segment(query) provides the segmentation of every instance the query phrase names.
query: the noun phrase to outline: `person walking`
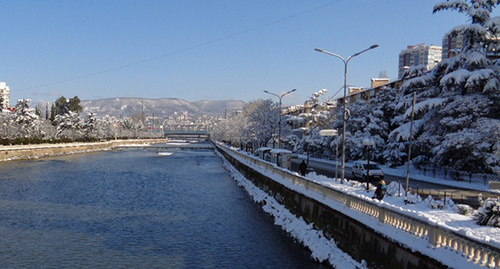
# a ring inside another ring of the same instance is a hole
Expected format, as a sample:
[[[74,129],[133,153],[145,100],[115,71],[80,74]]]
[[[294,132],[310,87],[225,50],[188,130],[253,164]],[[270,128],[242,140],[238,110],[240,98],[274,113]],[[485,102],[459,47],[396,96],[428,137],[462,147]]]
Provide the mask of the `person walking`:
[[[386,192],[386,188],[387,188],[386,184],[384,180],[381,180],[377,186],[377,188],[375,192],[373,197],[371,198],[375,199],[382,200]]]
[[[307,165],[303,159],[299,166],[299,171],[302,176],[305,176],[307,169]]]

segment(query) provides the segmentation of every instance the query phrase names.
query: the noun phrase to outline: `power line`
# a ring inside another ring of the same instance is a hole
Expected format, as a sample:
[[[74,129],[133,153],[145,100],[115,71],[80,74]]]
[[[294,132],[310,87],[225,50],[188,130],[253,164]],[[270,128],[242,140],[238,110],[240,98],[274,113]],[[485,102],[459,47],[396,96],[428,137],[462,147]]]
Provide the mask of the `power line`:
[[[98,71],[75,77],[62,80],[34,86],[25,88],[19,90],[17,91],[22,91],[46,87],[82,79],[108,73],[127,68],[148,63],[154,61],[179,54],[202,47],[233,38],[242,35],[275,25],[294,18],[319,10],[337,3],[342,0],[336,0],[305,11],[288,16],[265,24],[234,33],[218,38],[205,42],[201,43],[165,54],[146,59],[131,63],[119,66],[108,69]]]

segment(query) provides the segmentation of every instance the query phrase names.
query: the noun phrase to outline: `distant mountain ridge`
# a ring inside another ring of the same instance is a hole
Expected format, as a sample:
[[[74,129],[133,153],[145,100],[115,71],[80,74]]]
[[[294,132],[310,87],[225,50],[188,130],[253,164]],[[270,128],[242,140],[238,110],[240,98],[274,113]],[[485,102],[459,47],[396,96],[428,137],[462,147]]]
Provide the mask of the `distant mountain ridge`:
[[[106,115],[118,117],[131,117],[136,114],[141,113],[144,105],[144,112],[145,116],[152,115],[156,117],[166,117],[174,114],[174,112],[188,112],[189,115],[207,115],[212,117],[222,115],[226,113],[231,113],[236,109],[242,109],[246,102],[235,100],[205,100],[190,102],[182,99],[172,98],[151,99],[141,98],[127,98],[113,98],[93,100],[82,100],[80,103],[83,109],[83,114],[87,114],[91,112],[95,113],[101,117]]]

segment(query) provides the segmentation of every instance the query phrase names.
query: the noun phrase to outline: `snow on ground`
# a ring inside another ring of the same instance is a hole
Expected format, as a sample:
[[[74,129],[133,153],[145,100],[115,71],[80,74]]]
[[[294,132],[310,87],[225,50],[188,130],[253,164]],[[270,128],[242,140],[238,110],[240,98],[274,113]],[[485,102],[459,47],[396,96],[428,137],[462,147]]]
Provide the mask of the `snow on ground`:
[[[424,176],[423,172],[415,168],[411,164],[410,169],[410,178],[418,180],[428,182],[435,183],[448,186],[481,191],[496,193],[500,194],[500,190],[491,190],[487,184],[473,182],[457,181],[448,179],[444,179],[442,175],[433,176],[431,172],[427,172]],[[407,166],[405,165],[401,166],[397,168],[392,168],[385,166],[380,165],[382,169],[386,175],[400,176],[401,177],[406,178],[407,172]],[[331,164],[333,168],[335,165],[335,161],[326,160],[317,158],[309,158],[313,161]],[[352,167],[352,163],[346,162],[346,167]],[[306,156],[298,156],[302,159],[306,159]],[[340,168],[340,160],[339,162],[339,170]]]
[[[368,193],[365,184],[354,181],[348,181],[343,184],[338,180],[312,173],[305,175],[308,179],[367,201],[377,203],[381,206],[415,217],[425,222],[449,229],[496,247],[500,249],[500,229],[491,227],[477,225],[472,216],[466,216],[457,213],[457,206],[452,203],[448,203],[441,209],[436,209],[430,206],[436,201],[424,200],[418,203],[405,205],[404,194],[399,196],[392,196],[386,195],[382,201],[371,198],[376,190],[373,185]],[[418,238],[408,233],[388,225],[380,223],[377,219],[356,211],[345,206],[316,192],[297,185],[292,182],[257,165],[245,162],[245,160],[235,155],[233,156],[260,172],[291,189],[317,200],[346,215],[354,218],[386,236],[393,239],[414,250],[429,256],[453,268],[484,268],[477,264],[468,261],[459,254],[446,248],[436,248],[430,245],[427,239]],[[337,264],[338,260],[343,260],[347,254],[343,253],[342,259],[336,259],[332,257],[339,257],[341,250],[335,248],[335,241],[325,239],[320,232],[312,235],[304,220],[293,219],[293,215],[284,208],[274,204],[268,205],[270,197],[266,197],[264,209],[275,217],[275,223],[280,226],[295,237],[312,251],[312,256],[319,261],[327,260],[336,268],[348,268],[343,264]],[[244,187],[253,196],[252,192],[257,192],[256,187],[245,186],[252,183],[244,183]],[[302,229],[295,228],[296,222],[303,222]],[[238,177],[244,177],[238,174],[235,178],[238,182],[243,181]],[[358,266],[353,260],[348,267]],[[258,202],[265,198],[253,198]],[[480,189],[482,184],[473,184]],[[232,174],[236,174],[233,170],[229,169]],[[275,211],[269,208],[276,208]],[[456,181],[451,181],[453,185]]]
[[[392,196],[386,195],[382,201],[372,200],[384,206],[400,211],[417,218],[423,219],[466,235],[471,238],[486,242],[493,246],[500,248],[500,229],[498,228],[477,225],[473,216],[465,216],[457,213],[457,206],[448,202],[444,209],[435,209],[430,205],[435,201],[429,200],[424,200],[418,203],[405,205],[404,194],[400,196]],[[306,177],[323,185],[339,190],[350,193],[356,196],[371,199],[376,188],[372,185],[369,193],[366,192],[366,184],[348,180],[348,184],[340,184],[340,181],[313,173],[309,173]],[[480,183],[476,183],[460,182],[433,177],[420,174],[415,168],[411,168],[410,173],[411,177],[419,180],[424,181],[468,189],[483,191],[495,192],[495,190],[490,190],[488,186]],[[395,169],[383,167],[383,173],[405,177],[408,169],[405,166]],[[322,160],[320,161],[331,163],[334,167],[335,161],[328,161]],[[346,163],[346,166],[351,166],[353,163]]]

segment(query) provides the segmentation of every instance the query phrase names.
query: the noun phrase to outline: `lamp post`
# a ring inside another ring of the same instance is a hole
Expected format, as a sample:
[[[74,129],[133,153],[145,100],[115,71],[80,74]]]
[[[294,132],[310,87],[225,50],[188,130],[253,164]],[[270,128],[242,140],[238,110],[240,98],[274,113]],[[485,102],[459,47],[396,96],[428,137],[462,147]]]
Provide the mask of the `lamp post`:
[[[367,149],[367,156],[368,154],[367,161],[367,166],[366,183],[366,191],[369,191],[369,186],[370,168],[371,150],[375,143],[372,139],[364,139],[363,142],[364,145]]]
[[[280,143],[281,137],[281,105],[282,97],[295,91],[297,90],[295,89],[294,89],[280,95],[264,90],[264,92],[275,96],[278,97],[279,101],[279,107],[278,111],[279,115],[278,134],[278,149],[282,148],[281,147]]]
[[[338,58],[343,61],[345,66],[344,73],[344,96],[343,101],[344,105],[343,116],[343,126],[342,149],[342,172],[341,183],[344,184],[345,174],[345,145],[346,137],[345,139],[346,131],[346,123],[349,117],[349,112],[346,107],[347,101],[346,97],[347,95],[347,76],[348,64],[350,60],[354,57],[359,55],[367,51],[378,47],[378,45],[373,45],[368,48],[362,51],[356,53],[350,56],[346,59],[339,55],[317,48],[315,50]]]

